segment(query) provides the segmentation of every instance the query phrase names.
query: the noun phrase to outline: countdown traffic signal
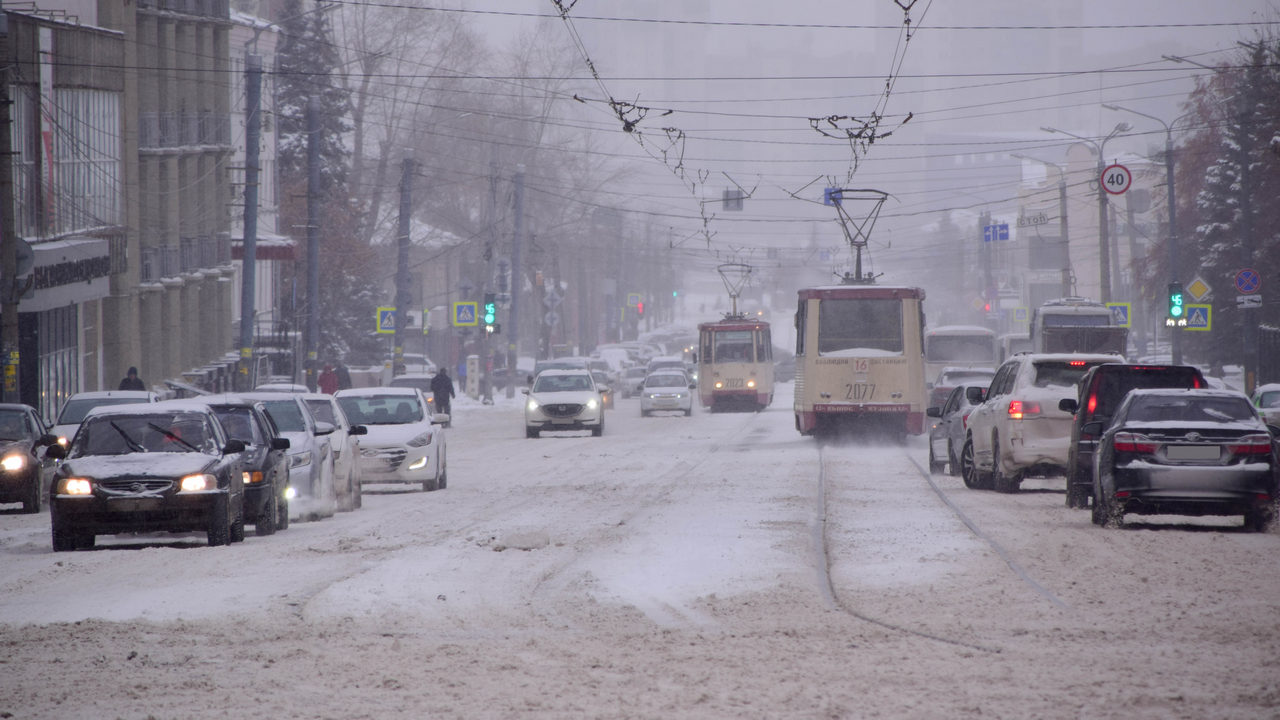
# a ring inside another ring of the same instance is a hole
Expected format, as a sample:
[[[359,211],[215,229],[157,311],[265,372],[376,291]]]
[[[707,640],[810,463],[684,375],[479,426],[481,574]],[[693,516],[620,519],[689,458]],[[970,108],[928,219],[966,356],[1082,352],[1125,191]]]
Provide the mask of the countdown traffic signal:
[[[1168,285],[1168,307],[1167,314],[1170,319],[1175,320],[1179,320],[1183,319],[1185,315],[1184,292],[1181,283],[1173,282]]]

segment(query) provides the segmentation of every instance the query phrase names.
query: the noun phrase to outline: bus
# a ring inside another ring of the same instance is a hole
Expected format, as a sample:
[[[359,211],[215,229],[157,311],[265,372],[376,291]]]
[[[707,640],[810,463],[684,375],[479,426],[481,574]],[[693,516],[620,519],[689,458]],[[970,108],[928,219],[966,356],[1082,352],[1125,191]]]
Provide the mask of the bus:
[[[926,329],[924,343],[926,382],[931,385],[944,368],[977,368],[996,369],[998,362],[998,344],[996,334],[993,330],[982,326],[958,325],[949,325]]]
[[[771,331],[769,323],[761,320],[751,320],[741,316],[731,316],[719,321],[698,324],[699,348],[697,355],[699,397],[703,406],[714,412],[730,410],[761,411],[772,402],[774,384]]]
[[[1050,353],[1091,353],[1112,352],[1122,354],[1126,353],[1128,329],[1117,324],[1110,308],[1104,304],[1080,297],[1066,297],[1046,302],[1034,312],[1030,325],[1032,346],[1035,352]]]
[[[794,408],[796,429],[803,435],[824,435],[843,430],[868,434],[881,433],[898,439],[908,434],[921,434],[925,429],[926,396],[923,341],[925,290],[915,287],[853,284],[807,288],[798,291]]]

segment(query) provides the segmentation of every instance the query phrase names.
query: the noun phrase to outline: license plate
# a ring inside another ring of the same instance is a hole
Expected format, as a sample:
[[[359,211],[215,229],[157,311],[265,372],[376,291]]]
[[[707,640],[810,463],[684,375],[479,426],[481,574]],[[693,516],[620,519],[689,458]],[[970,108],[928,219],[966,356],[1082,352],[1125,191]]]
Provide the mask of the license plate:
[[[1166,457],[1171,460],[1188,461],[1200,461],[1217,460],[1220,456],[1220,448],[1215,445],[1167,445],[1166,450]]]
[[[159,509],[162,506],[163,500],[159,498],[113,498],[108,500],[108,510],[116,512],[142,512]]]

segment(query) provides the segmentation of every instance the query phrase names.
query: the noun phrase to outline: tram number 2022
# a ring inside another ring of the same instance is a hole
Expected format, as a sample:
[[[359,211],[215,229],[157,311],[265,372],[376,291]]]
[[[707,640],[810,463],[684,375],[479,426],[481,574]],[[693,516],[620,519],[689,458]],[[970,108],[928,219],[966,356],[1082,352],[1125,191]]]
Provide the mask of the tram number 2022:
[[[875,383],[853,383],[845,385],[846,393],[845,400],[860,401],[873,400],[875,387]]]

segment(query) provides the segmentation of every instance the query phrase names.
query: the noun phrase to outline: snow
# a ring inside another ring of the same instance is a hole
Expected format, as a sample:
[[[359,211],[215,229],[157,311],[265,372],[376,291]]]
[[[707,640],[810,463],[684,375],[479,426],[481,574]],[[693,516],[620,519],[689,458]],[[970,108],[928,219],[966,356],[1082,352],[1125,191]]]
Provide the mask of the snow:
[[[1086,513],[1063,508],[1061,479],[1028,479],[1013,496],[965,489],[957,477],[924,474],[925,439],[898,446],[816,442],[795,433],[786,383],[767,412],[640,418],[637,400],[618,400],[602,439],[581,431],[533,440],[523,438],[520,393],[487,406],[459,396],[448,435],[450,488],[432,493],[367,486],[362,509],[227,547],[207,547],[201,534],[102,537],[97,551],[51,553],[47,516],[0,512],[0,634],[6,662],[0,677],[0,716],[210,718],[252,714],[277,718],[923,717],[1266,717],[1280,706],[1274,659],[1280,655],[1280,533],[1242,533],[1239,518],[1131,518],[1124,531],[1095,528]]]

